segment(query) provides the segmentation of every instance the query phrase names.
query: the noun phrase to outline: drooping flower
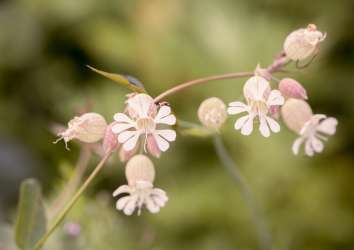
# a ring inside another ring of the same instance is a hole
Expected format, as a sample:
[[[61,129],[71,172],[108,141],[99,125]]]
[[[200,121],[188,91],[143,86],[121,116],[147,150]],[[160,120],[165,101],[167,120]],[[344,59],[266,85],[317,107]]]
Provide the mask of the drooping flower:
[[[161,207],[164,207],[168,199],[166,193],[161,189],[153,187],[153,182],[155,178],[155,170],[152,162],[147,156],[143,155],[135,155],[127,163],[125,172],[128,183],[128,185],[123,185],[116,189],[113,194],[114,197],[123,194],[127,194],[129,195],[119,198],[116,204],[116,208],[123,211],[127,215],[132,215],[137,208],[139,216],[144,205],[151,213],[158,213]]]
[[[275,120],[270,117],[270,110],[272,106],[282,105],[284,103],[284,99],[279,90],[271,90],[270,86],[268,81],[262,77],[258,76],[252,76],[245,84],[243,90],[244,94],[247,104],[240,102],[236,101],[229,104],[228,113],[232,115],[247,112],[248,114],[239,118],[236,122],[234,126],[236,130],[241,130],[241,134],[246,135],[250,135],[253,130],[253,123],[255,118],[258,117],[260,123],[259,128],[261,134],[265,137],[270,137],[270,130],[275,133],[280,132],[280,126]]]
[[[63,139],[65,143],[66,148],[69,141],[73,139],[77,139],[82,142],[89,143],[93,143],[98,141],[102,139],[105,133],[106,128],[107,124],[103,116],[97,113],[89,112],[91,113],[86,113],[78,117],[74,117],[73,119],[68,122],[68,127],[65,131],[58,134],[59,138],[53,143],[56,143]]]
[[[226,106],[223,101],[216,97],[212,97],[203,101],[200,105],[198,111],[198,117],[200,121],[206,128],[219,130],[224,123],[227,117]]]
[[[169,142],[176,140],[176,134],[174,130],[170,129],[159,129],[158,125],[174,125],[176,122],[176,118],[171,112],[171,108],[167,105],[160,107],[154,103],[153,99],[149,95],[143,94],[137,94],[127,99],[127,111],[128,115],[123,113],[117,113],[113,116],[116,123],[112,128],[112,131],[118,135],[118,142],[123,144],[123,149],[126,151],[134,150],[140,138],[144,139],[144,144],[151,153],[156,156],[156,146],[153,151],[152,148],[157,144],[157,149],[164,152],[169,148]]]
[[[311,55],[315,54],[318,48],[320,43],[325,39],[326,35],[316,29],[318,28],[313,24],[309,24],[307,28],[298,29],[289,34],[286,39],[284,43],[283,48],[285,52],[287,57],[292,60],[297,61],[303,60],[310,57]]]
[[[311,108],[305,101],[297,99],[288,99],[282,108],[282,116],[284,121],[290,129],[296,132],[300,136],[294,142],[292,148],[293,152],[296,156],[299,152],[301,145],[304,144],[305,154],[312,157],[315,153],[319,153],[323,151],[324,147],[323,141],[327,140],[327,136],[334,135],[336,131],[336,127],[338,123],[337,119],[321,114],[313,114]]]

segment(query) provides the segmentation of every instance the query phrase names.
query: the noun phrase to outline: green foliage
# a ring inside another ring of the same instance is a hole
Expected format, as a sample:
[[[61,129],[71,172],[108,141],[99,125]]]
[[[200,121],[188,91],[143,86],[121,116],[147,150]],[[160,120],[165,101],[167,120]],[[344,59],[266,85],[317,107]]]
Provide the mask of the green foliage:
[[[45,233],[46,229],[46,220],[45,211],[43,203],[40,184],[34,179],[27,179],[22,182],[20,190],[19,206],[18,210],[15,233],[16,242],[18,247],[22,250],[30,250],[34,245],[39,238]]]

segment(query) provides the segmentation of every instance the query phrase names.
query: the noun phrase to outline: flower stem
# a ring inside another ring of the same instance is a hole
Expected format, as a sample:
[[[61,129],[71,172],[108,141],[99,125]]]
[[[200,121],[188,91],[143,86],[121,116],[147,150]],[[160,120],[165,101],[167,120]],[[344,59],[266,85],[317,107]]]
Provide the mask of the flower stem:
[[[253,76],[255,74],[252,72],[237,72],[235,73],[229,73],[220,75],[216,75],[203,78],[201,78],[182,83],[171,88],[162,93],[155,98],[154,101],[156,103],[160,101],[166,97],[182,90],[189,87],[199,84],[205,83],[210,81],[227,79],[231,79],[236,78]]]
[[[252,192],[246,180],[241,173],[232,159],[227,150],[221,138],[218,134],[215,134],[213,138],[213,143],[218,156],[223,165],[232,177],[237,185],[239,186],[241,194],[247,205],[251,210],[253,223],[255,224],[257,231],[260,249],[265,250],[272,250],[272,240],[271,234],[266,224],[261,212],[257,206],[252,194]]]
[[[72,207],[73,207],[82,194],[86,189],[91,182],[97,175],[103,167],[105,163],[109,158],[111,154],[112,153],[107,153],[101,160],[90,175],[71,199],[63,209],[57,217],[53,224],[50,228],[37,242],[32,249],[33,250],[39,250],[50,236],[60,224],[63,220]]]

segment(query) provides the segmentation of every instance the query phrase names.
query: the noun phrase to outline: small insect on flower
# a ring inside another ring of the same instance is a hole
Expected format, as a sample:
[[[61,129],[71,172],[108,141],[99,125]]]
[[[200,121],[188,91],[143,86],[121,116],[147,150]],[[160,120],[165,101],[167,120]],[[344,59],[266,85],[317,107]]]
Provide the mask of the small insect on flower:
[[[325,39],[326,35],[316,29],[318,28],[313,24],[309,24],[307,28],[302,28],[294,31],[288,35],[284,43],[283,48],[288,58],[295,61],[300,61],[310,57],[312,55],[316,54],[318,50],[320,43]]]
[[[326,135],[334,135],[336,131],[336,127],[338,123],[337,119],[321,114],[313,114],[311,109],[309,105],[304,101],[299,99],[288,99],[283,106],[281,111],[283,119],[285,123],[290,129],[299,134],[299,138],[294,141],[292,148],[293,153],[296,155],[299,153],[300,147],[304,142],[305,146],[305,154],[312,157],[315,153],[319,153],[323,151],[324,147],[322,140],[327,140]]]
[[[58,134],[59,138],[53,143],[56,143],[63,139],[65,143],[66,148],[68,149],[67,144],[71,139],[77,139],[82,142],[87,143],[93,143],[97,142],[103,138],[107,124],[103,116],[99,114],[91,112],[92,113],[86,113],[78,117],[74,117],[73,119],[68,122],[68,127],[65,131]]]
[[[160,107],[154,103],[153,98],[145,94],[137,94],[130,97],[127,101],[127,115],[123,113],[117,113],[113,116],[116,123],[112,128],[113,133],[118,134],[118,142],[123,144],[123,149],[126,151],[134,150],[138,143],[140,136],[143,136],[144,142],[144,150],[146,147],[152,155],[159,156],[160,151],[166,151],[169,147],[169,142],[176,140],[176,132],[171,129],[157,129],[158,125],[174,125],[176,122],[176,117],[171,112],[171,108],[168,106],[164,106]]]
[[[161,207],[164,207],[168,199],[166,192],[162,190],[157,188],[153,188],[153,184],[155,177],[155,170],[152,162],[147,156],[143,155],[134,155],[128,162],[126,166],[125,172],[128,183],[128,185],[123,185],[118,188],[114,191],[113,196],[115,197],[122,194],[127,194],[129,195],[119,198],[116,204],[116,208],[123,211],[127,215],[132,215],[137,208],[139,216],[141,212],[141,208],[145,205],[148,210],[152,213],[158,213]]]
[[[278,88],[282,94],[285,98],[293,98],[307,100],[308,98],[307,93],[305,89],[300,83],[293,79],[289,78],[285,78],[281,80],[280,80]]]
[[[198,117],[200,121],[206,128],[212,129],[219,130],[226,120],[227,117],[226,106],[223,101],[218,98],[214,97],[212,97],[203,101],[200,105],[198,111]]]
[[[261,133],[264,137],[270,137],[270,130],[275,133],[280,132],[280,127],[278,123],[273,119],[269,116],[271,107],[274,106],[283,105],[284,99],[279,90],[271,90],[270,86],[268,81],[262,77],[258,76],[252,76],[245,84],[243,90],[244,94],[247,104],[240,102],[231,102],[227,111],[230,115],[246,112],[249,114],[243,116],[236,121],[234,126],[236,130],[241,129],[241,134],[246,135],[250,135],[253,130],[253,121],[257,116],[260,122],[259,129]]]

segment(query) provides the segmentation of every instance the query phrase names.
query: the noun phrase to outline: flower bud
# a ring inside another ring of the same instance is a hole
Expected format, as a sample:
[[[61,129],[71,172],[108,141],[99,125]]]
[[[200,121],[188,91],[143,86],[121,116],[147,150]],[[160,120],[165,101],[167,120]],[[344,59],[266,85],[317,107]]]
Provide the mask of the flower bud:
[[[72,120],[70,120],[68,124],[68,128],[63,132],[58,134],[60,137],[55,143],[63,139],[66,145],[71,139],[77,139],[83,142],[88,143],[93,143],[98,141],[103,138],[107,124],[103,116],[99,114],[95,113],[86,113],[78,117],[74,117]]]
[[[281,110],[282,117],[284,121],[284,122],[288,127],[291,130],[299,134],[305,123],[309,121],[313,115],[311,108],[307,102],[305,100],[289,98],[282,107]]]
[[[294,61],[303,60],[309,57],[315,53],[320,43],[325,39],[326,35],[316,29],[318,28],[313,24],[309,24],[307,28],[297,29],[299,30],[294,31],[288,35],[284,43],[283,48],[285,52],[287,57]]]
[[[278,87],[283,96],[287,98],[291,98],[307,100],[308,99],[306,90],[305,89],[300,83],[293,79],[289,78],[284,78],[279,82],[279,86]]]
[[[107,126],[105,132],[102,145],[104,153],[106,154],[110,152],[111,152],[117,148],[119,143],[118,142],[117,135],[113,133],[112,128],[116,123],[117,122],[113,122]]]
[[[223,101],[218,98],[214,97],[212,97],[203,101],[199,107],[198,112],[198,117],[201,123],[206,127],[210,129],[219,129],[224,123],[227,117],[226,106]]]
[[[153,182],[155,177],[155,171],[154,166],[152,162],[147,156],[140,154],[141,155],[136,155],[131,158],[126,165],[126,167],[125,172],[129,187],[130,186],[136,186],[137,183],[148,183],[152,185]]]

